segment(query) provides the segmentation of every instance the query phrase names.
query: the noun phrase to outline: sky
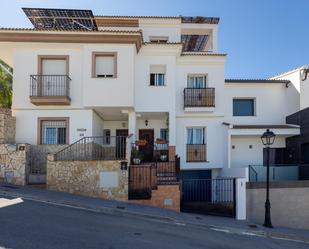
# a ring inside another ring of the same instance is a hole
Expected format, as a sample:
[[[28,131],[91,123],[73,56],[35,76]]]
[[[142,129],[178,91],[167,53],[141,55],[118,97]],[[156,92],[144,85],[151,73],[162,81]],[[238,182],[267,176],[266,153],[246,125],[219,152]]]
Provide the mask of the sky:
[[[184,0],[156,0],[152,1],[142,0],[0,0],[0,27],[32,27],[20,7],[72,8],[77,9],[91,9],[95,15],[131,15],[204,16],[220,17],[219,30],[219,53],[228,53],[225,69],[225,78],[266,78],[277,74],[309,63],[309,34],[308,30],[309,18],[309,0]]]

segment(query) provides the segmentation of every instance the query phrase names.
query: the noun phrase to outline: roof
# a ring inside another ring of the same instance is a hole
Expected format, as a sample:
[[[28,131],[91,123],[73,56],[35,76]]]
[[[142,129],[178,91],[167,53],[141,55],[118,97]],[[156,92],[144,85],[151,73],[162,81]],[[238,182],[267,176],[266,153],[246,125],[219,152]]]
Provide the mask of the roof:
[[[141,31],[118,31],[104,30],[100,31],[84,30],[53,30],[21,29],[14,29],[0,28],[0,42],[37,42],[60,43],[98,43],[96,44],[105,43],[112,43],[131,44],[135,44],[138,52],[141,47],[143,40]]]
[[[284,76],[285,75],[289,74],[294,72],[305,68],[307,69],[309,67],[306,65],[302,65],[304,66],[300,66],[290,70],[283,72],[280,73],[274,76],[270,77],[270,79],[273,79]]]
[[[76,30],[60,29],[54,30],[56,29],[47,29],[41,30],[33,28],[12,28],[0,27],[0,31],[28,31],[41,33],[52,32],[62,32],[81,33],[121,33],[125,33],[130,34],[128,33],[135,34],[142,34],[142,31],[140,30]]]
[[[98,18],[108,18],[123,19],[121,18],[128,19],[173,19],[177,19],[181,20],[182,23],[186,23],[205,24],[218,24],[220,20],[220,18],[216,17],[196,16],[187,16],[189,17],[181,16],[142,16],[138,15],[134,16],[135,15],[130,16],[118,15],[96,15],[93,17]]]
[[[198,52],[182,52],[182,54],[180,55],[185,56],[227,56],[227,54],[223,53],[217,53],[205,52],[202,51]]]
[[[299,128],[299,126],[291,125],[233,125],[233,129],[292,129]]]
[[[268,79],[225,79],[225,83],[272,83],[287,84],[291,82],[288,80],[284,80]]]

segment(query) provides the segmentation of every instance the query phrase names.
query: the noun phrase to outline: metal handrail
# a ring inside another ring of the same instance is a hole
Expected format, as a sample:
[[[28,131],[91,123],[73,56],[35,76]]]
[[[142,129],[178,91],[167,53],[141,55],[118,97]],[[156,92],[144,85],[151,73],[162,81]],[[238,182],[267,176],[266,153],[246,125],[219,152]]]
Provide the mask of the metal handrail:
[[[124,160],[126,157],[126,150],[127,145],[126,136],[93,136],[91,137],[84,137],[80,139],[72,144],[59,151],[55,155],[55,160],[62,161],[69,161],[76,160],[80,161],[89,160]]]

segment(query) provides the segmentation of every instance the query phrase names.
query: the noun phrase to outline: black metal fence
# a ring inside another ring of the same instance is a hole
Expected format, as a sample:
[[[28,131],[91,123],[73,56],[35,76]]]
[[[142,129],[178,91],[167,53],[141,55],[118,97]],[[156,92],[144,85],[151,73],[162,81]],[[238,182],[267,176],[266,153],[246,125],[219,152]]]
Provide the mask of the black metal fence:
[[[220,179],[182,179],[181,182],[182,195],[181,198],[181,210],[187,212],[203,213],[208,214],[226,216],[235,217],[236,191],[236,179],[228,178],[224,178]]]
[[[69,88],[70,90],[69,84],[71,80],[69,76],[67,75],[31,75],[30,78],[30,97],[49,97],[64,96],[69,97]]]
[[[184,91],[184,107],[214,107],[215,105],[215,88],[185,88]]]
[[[186,161],[189,162],[201,162],[206,161],[206,144],[187,144],[186,147]]]
[[[126,145],[127,145],[125,136],[115,136],[105,137],[85,137],[72,144],[60,151],[55,154],[55,159],[59,161],[69,161],[76,160],[80,161],[87,160],[122,160],[126,159]]]

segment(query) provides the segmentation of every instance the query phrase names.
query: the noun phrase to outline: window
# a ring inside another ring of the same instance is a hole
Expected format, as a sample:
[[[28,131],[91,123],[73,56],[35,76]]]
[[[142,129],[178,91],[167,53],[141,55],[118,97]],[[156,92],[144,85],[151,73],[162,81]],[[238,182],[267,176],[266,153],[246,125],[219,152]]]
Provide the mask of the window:
[[[253,116],[255,115],[254,106],[254,99],[233,99],[233,116]]]
[[[160,129],[160,138],[166,141],[170,140],[169,139],[168,129]]]
[[[47,119],[45,120],[39,119],[39,126],[40,130],[39,137],[39,143],[42,144],[67,144],[68,142],[68,119],[66,118],[62,118],[64,119],[54,120]]]
[[[190,127],[192,128],[187,128],[187,135],[186,156],[186,161],[189,162],[205,162],[206,160],[206,154],[205,133],[205,128],[201,127]]]
[[[149,37],[150,42],[153,43],[167,43],[168,41],[168,37],[164,36],[153,36]]]
[[[187,144],[205,144],[205,128],[199,127],[197,128],[187,128]]]
[[[116,78],[117,76],[117,53],[115,52],[93,52],[92,61],[92,77],[95,78]]]
[[[207,76],[205,75],[189,75],[188,78],[187,87],[190,88],[206,88],[206,84]]]
[[[103,132],[103,143],[107,145],[110,144],[111,133],[110,129],[104,129]]]
[[[164,86],[165,84],[165,75],[166,69],[164,65],[151,65],[150,68],[150,85],[153,86]]]

